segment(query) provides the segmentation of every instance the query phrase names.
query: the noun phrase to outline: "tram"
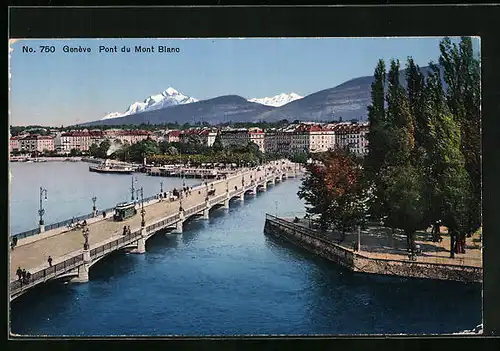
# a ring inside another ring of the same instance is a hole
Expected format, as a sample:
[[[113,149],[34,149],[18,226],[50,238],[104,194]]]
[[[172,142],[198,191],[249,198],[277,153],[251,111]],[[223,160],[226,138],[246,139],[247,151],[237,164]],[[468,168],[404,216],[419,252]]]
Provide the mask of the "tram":
[[[137,210],[135,207],[135,203],[133,202],[123,202],[125,203],[120,203],[116,205],[115,210],[115,212],[113,216],[114,221],[122,221],[127,219],[137,214]]]

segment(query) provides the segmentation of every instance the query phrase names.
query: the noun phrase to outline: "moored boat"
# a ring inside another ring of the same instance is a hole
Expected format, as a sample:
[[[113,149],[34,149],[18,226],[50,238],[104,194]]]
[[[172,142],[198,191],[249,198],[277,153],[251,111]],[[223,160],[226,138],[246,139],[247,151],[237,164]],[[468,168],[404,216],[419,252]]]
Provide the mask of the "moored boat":
[[[97,166],[89,166],[89,171],[93,172],[104,173],[127,174],[130,174],[134,172],[134,169],[130,167],[115,166],[105,165],[99,165]]]

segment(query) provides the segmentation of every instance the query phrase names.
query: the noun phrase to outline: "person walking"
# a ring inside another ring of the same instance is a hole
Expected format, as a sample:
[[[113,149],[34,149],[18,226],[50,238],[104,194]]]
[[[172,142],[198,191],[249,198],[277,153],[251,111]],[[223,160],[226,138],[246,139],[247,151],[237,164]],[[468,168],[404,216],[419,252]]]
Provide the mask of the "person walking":
[[[131,234],[131,230],[129,225],[127,228],[127,233],[130,234]]]
[[[49,256],[47,262],[48,260],[49,266],[50,267],[52,267],[52,261],[53,261],[51,257],[52,256]]]
[[[20,281],[22,277],[22,270],[19,266],[18,269],[16,271],[16,275],[18,276],[18,280]]]

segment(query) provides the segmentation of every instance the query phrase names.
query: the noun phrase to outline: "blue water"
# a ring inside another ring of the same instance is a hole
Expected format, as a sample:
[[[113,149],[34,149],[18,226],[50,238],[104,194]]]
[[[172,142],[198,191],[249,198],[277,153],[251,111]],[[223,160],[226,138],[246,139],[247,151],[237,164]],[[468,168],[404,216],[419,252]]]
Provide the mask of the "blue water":
[[[35,335],[180,335],[199,336],[203,335],[308,334],[339,334],[450,333],[472,328],[481,323],[481,285],[376,276],[350,272],[303,250],[263,234],[265,212],[291,216],[303,212],[303,204],[296,196],[299,180],[288,180],[253,198],[247,198],[245,203],[231,202],[229,210],[219,209],[212,211],[209,220],[197,220],[186,223],[183,235],[170,239],[159,233],[147,241],[146,254],[138,255],[117,252],[91,267],[89,283],[65,285],[55,282],[44,285],[15,300],[11,306],[11,329],[13,333]]]

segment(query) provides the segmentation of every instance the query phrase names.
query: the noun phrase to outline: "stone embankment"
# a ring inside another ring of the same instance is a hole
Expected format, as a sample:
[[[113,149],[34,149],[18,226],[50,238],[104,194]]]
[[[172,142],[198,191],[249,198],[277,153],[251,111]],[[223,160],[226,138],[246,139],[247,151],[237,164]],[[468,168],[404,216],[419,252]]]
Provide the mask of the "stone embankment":
[[[397,257],[393,255],[387,258],[372,257],[370,252],[358,252],[348,247],[340,245],[317,231],[275,216],[266,214],[264,233],[283,239],[355,272],[406,277],[467,282],[482,282],[482,267],[466,265],[436,263],[423,260],[412,261],[401,256]]]

